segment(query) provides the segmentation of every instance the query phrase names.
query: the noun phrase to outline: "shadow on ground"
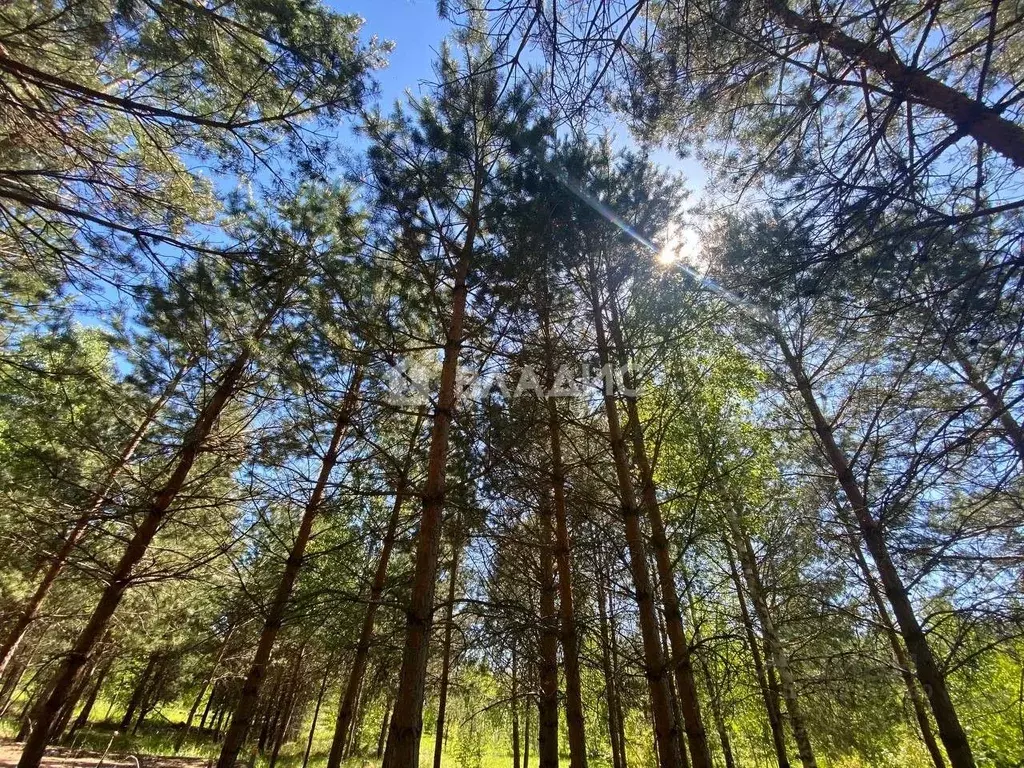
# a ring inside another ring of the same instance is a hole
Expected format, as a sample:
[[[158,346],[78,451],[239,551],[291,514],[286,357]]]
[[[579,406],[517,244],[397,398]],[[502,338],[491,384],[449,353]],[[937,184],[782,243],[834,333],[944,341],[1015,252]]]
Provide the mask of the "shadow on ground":
[[[61,747],[49,747],[42,762],[43,768],[97,768],[102,760],[102,768],[207,768],[211,761],[205,758],[195,758],[153,755],[133,755],[111,752],[104,757],[102,752]],[[2,741],[0,745],[0,768],[16,768],[21,752],[22,745],[11,741]]]

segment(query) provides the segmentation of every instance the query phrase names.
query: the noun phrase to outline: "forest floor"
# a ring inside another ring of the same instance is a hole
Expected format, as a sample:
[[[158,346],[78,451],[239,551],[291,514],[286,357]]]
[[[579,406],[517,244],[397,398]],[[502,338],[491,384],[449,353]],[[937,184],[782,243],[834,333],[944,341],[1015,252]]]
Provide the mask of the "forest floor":
[[[102,768],[206,768],[210,762],[208,758],[195,758],[148,755],[135,756],[115,753],[108,753],[102,760]],[[98,768],[102,753],[84,750],[70,750],[65,748],[53,747],[48,749],[42,763],[43,768]],[[0,768],[15,768],[21,753],[21,745],[9,742],[0,743]]]

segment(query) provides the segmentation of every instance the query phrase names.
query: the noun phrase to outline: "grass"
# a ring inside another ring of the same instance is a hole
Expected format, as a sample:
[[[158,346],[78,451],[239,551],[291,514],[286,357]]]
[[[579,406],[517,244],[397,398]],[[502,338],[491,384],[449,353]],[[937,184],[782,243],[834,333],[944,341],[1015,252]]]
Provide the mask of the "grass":
[[[101,699],[96,702],[92,712],[94,720],[77,732],[71,742],[63,745],[71,749],[94,753],[108,751],[112,754],[158,757],[190,758],[213,764],[219,754],[221,744],[212,742],[210,731],[199,731],[197,721],[177,752],[175,747],[188,713],[188,709],[175,703],[159,707],[149,714],[146,721],[137,733],[117,731],[117,722],[122,708],[118,703]],[[512,768],[511,747],[505,749],[483,737],[477,743],[477,752],[470,749],[455,736],[447,742],[442,758],[442,768]],[[294,740],[283,745],[274,768],[301,768],[307,742],[309,721],[301,723]],[[320,724],[314,737],[308,768],[323,768],[326,764],[332,735],[328,726],[334,722],[330,712],[321,712]],[[20,712],[22,702],[16,702],[8,709],[8,716],[0,720],[0,738],[11,740],[16,736],[20,724],[12,715]],[[420,768],[432,768],[434,745],[433,727],[424,732],[420,750]],[[372,753],[355,757],[345,760],[345,768],[378,768],[380,761]],[[244,752],[243,761],[254,768],[268,768],[270,754],[254,755],[254,748]],[[531,750],[531,765],[537,766],[536,745]],[[591,760],[595,768],[606,768],[604,760]],[[562,755],[561,766],[569,766],[568,755]],[[364,736],[364,743],[370,739],[368,730]]]
[[[114,721],[93,722],[79,730],[66,748],[84,752],[157,757],[191,758],[212,763],[219,756],[220,744],[211,741],[209,733],[193,729],[176,753],[174,747],[188,712],[169,707],[152,713],[137,733],[119,732]],[[308,724],[304,724],[295,740],[283,745],[275,768],[301,768],[308,734]],[[478,756],[479,761],[465,768],[511,768],[511,752],[485,751]],[[309,768],[322,768],[326,764],[331,736],[318,730],[309,759]],[[421,741],[420,768],[432,768],[434,741],[433,734],[425,735]],[[356,756],[345,761],[345,768],[378,768],[380,761],[372,755]],[[20,725],[13,719],[5,718],[0,721],[0,738],[14,739]],[[459,755],[450,750],[443,753],[442,764],[445,768],[460,768]],[[254,768],[268,768],[270,754],[255,756]],[[97,702],[94,713],[106,713],[109,702]],[[252,752],[247,752],[247,758],[252,759]],[[171,719],[180,714],[180,719]]]

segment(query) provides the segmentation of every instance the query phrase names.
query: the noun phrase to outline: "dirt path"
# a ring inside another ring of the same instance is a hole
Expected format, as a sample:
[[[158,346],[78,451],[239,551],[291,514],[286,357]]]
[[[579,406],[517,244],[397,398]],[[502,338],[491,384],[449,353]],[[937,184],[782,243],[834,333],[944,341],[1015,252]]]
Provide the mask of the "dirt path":
[[[137,764],[133,757],[122,754],[110,753],[103,760],[103,768],[207,768],[208,761],[201,758],[191,758],[139,755]],[[96,768],[100,760],[101,754],[96,752],[77,750],[73,753],[66,749],[56,747],[48,749],[42,763],[43,768]],[[0,768],[15,768],[21,753],[21,745],[10,742],[0,743]]]

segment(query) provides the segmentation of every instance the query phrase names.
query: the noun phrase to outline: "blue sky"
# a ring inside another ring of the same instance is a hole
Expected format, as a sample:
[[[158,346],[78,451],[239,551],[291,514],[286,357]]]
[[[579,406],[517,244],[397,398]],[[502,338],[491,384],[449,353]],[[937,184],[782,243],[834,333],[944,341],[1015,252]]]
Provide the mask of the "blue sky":
[[[440,18],[437,13],[436,0],[324,0],[339,12],[357,14],[363,18],[362,37],[367,40],[373,35],[393,43],[395,47],[389,57],[389,66],[376,74],[380,89],[380,107],[387,113],[395,101],[403,98],[407,89],[419,94],[424,83],[434,79],[432,64],[442,41],[452,29],[451,23]],[[700,240],[699,227],[694,227],[699,216],[683,211],[674,226],[663,232],[642,233],[678,254],[695,266],[699,266]],[[652,148],[650,159],[670,170],[683,173],[685,185],[691,192],[686,208],[699,204],[704,196],[707,175],[701,164],[693,158],[681,160],[671,151],[661,148]],[[607,121],[622,146],[635,146],[627,129],[612,118]]]
[[[363,34],[365,38],[375,35],[384,40],[391,40],[395,45],[388,68],[378,73],[381,95],[381,105],[386,111],[395,100],[401,98],[407,88],[417,92],[421,83],[433,79],[432,62],[442,40],[451,29],[451,25],[437,16],[436,0],[327,0],[330,5],[341,12],[358,14],[365,19]],[[701,164],[694,159],[680,160],[671,152],[659,149],[651,154],[656,162],[684,173],[691,188],[698,192],[707,176]],[[625,139],[626,132],[624,128],[619,133]]]
[[[357,14],[365,19],[362,32],[365,38],[375,35],[380,39],[393,41],[396,47],[389,57],[390,63],[388,68],[377,73],[383,107],[387,108],[409,88],[416,90],[421,82],[432,79],[432,62],[442,40],[450,30],[450,24],[437,16],[435,0],[327,0],[329,5],[341,12]]]

